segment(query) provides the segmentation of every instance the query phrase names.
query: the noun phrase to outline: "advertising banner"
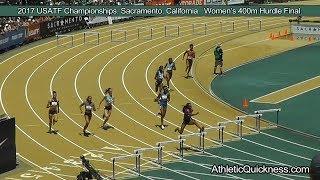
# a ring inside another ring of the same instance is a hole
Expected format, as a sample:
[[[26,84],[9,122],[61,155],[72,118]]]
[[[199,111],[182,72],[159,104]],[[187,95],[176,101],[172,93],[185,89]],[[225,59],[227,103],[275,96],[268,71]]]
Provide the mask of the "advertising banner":
[[[13,31],[8,32],[2,35],[0,35],[0,50],[2,50],[10,47],[15,46],[22,44],[23,44],[24,40],[25,40],[26,30],[24,27],[22,27],[18,29]]]
[[[41,35],[40,37],[40,23],[33,23],[29,24],[26,28],[26,37],[27,41],[30,41],[28,42],[33,41],[39,39],[40,39]]]
[[[320,35],[320,24],[318,25],[314,25],[302,24],[298,24],[296,25],[291,25],[291,32],[295,34],[301,34],[316,35]]]
[[[51,36],[57,33],[63,33],[81,29],[85,26],[86,26],[86,21],[85,23],[84,17],[62,17],[64,18],[60,18],[45,22],[42,22],[40,25],[40,35],[44,37]]]
[[[180,5],[204,5],[204,0],[180,0]]]
[[[224,5],[226,4],[226,0],[204,0],[204,5]],[[243,4],[246,2],[243,0],[227,0],[228,5],[232,5]]]

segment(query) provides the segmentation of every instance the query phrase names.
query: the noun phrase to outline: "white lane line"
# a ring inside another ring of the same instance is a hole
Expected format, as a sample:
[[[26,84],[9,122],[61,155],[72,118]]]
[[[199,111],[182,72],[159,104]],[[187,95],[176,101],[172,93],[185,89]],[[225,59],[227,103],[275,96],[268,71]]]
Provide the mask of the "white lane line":
[[[45,169],[33,162],[21,155],[22,154],[17,153],[17,155],[34,166],[46,172],[47,173],[56,177],[59,179],[65,179],[60,176],[54,173],[53,173],[50,171],[46,169]]]
[[[35,55],[27,59],[14,68],[5,78],[1,85],[0,92],[0,103],[3,110],[6,114],[8,114],[5,108],[3,103],[2,94],[3,88],[5,83],[12,73],[26,62],[35,57],[37,56]],[[41,147],[46,150],[58,157],[64,160],[66,160],[66,159],[59,155],[55,153],[34,139],[22,129],[17,125],[15,125],[18,129],[19,130],[27,137]],[[19,54],[23,54],[21,53],[29,51],[27,50],[26,50],[11,57],[1,62],[1,64],[9,60]],[[37,54],[38,55],[48,51],[52,49],[57,48],[55,46],[53,47],[48,49]],[[40,45],[36,47],[39,47],[43,45]],[[79,39],[81,39],[80,37]]]
[[[205,176],[215,177],[219,177],[219,179],[222,178],[232,179],[236,179],[237,178],[233,178],[225,175],[226,176],[221,175],[209,174],[202,173],[190,171],[178,170],[179,172],[186,173],[195,174]]]
[[[79,99],[81,100],[81,98],[79,94],[78,95],[77,82],[76,84],[78,77],[78,75],[86,65],[92,61],[95,57],[103,53],[104,52],[101,52],[91,59],[80,68],[76,76],[75,81],[75,90]],[[100,90],[103,95],[103,90],[102,90],[100,81],[101,75],[102,72],[105,67],[116,58],[112,58],[114,59],[109,60],[105,66],[104,66],[100,72],[98,81]],[[147,128],[149,128],[140,123],[117,108],[117,106],[114,106],[116,110],[117,110],[130,119],[139,124]],[[142,142],[144,144],[148,146],[152,147],[152,146],[144,142]],[[103,119],[102,119],[94,113],[95,116],[99,118],[99,119],[103,121]],[[143,42],[145,43],[140,43],[143,44],[148,42]],[[123,131],[119,130],[120,131],[124,133]],[[193,177],[189,177],[189,178],[193,178],[194,179]],[[185,175],[181,174],[184,176],[187,176]],[[119,55],[118,53],[117,57]],[[142,141],[138,140],[139,141],[141,142]],[[152,39],[155,40],[157,39]],[[159,37],[158,39],[160,39]],[[123,51],[122,53],[124,53]],[[170,170],[169,168],[168,170]]]
[[[58,173],[54,173],[57,175],[70,178],[76,178],[76,176],[69,175]],[[29,170],[27,171],[38,173],[46,174],[50,174],[51,173],[40,171],[33,170]]]
[[[146,76],[146,81],[148,85],[150,90],[156,95],[152,90],[152,88],[151,88],[147,78],[147,76],[148,68],[151,66],[147,66],[149,67],[147,68],[145,78]],[[158,55],[155,59],[160,55],[169,50],[175,47],[176,46],[172,47],[163,52]],[[209,40],[206,41],[199,44],[202,44],[206,42],[211,41]],[[273,175],[281,177],[280,175],[273,174]],[[146,109],[143,105],[142,107],[143,107],[148,111],[150,110]],[[181,113],[180,111],[173,107],[175,109],[179,112]],[[130,94],[129,92],[128,92],[131,97],[135,100]],[[138,101],[137,103],[141,106],[141,105]],[[287,179],[286,177],[282,177],[283,178]],[[172,107],[170,104],[168,105]],[[153,62],[152,60],[151,64]],[[177,88],[176,89],[179,91]],[[268,160],[271,161],[273,160]],[[234,34],[233,32],[232,34]]]
[[[53,82],[58,72],[69,62],[73,59],[74,59],[78,56],[96,47],[92,47],[70,58],[61,65],[59,67],[55,72],[50,81],[50,93],[52,92],[53,88]],[[70,120],[74,123],[81,128],[82,128],[82,126],[75,122],[72,118],[68,116],[68,114],[64,112],[63,108],[60,108],[60,111]],[[115,48],[133,41],[136,41],[136,39],[134,39],[127,42],[123,43],[122,43],[111,48],[104,50],[104,52],[111,50]],[[97,138],[102,141],[116,148],[118,148],[115,145],[109,142],[108,142],[102,138],[101,138],[98,136],[94,135],[95,138]],[[168,21],[164,20],[158,20],[160,21],[155,21],[158,23],[164,21],[164,23],[168,23]],[[110,42],[106,42],[101,44],[99,45],[101,45],[109,43]],[[184,19],[180,20],[183,21],[184,21]],[[176,21],[174,22],[178,22],[180,21]],[[131,35],[129,36],[133,36],[135,35]],[[90,62],[91,60],[87,61]],[[94,56],[95,57],[98,55]],[[156,34],[158,34],[157,32]],[[126,153],[128,153],[127,151]]]
[[[52,83],[54,76],[51,80],[50,87],[50,91],[52,91]],[[71,119],[68,115],[64,113],[62,109],[60,109],[62,113],[63,112],[71,121]],[[86,64],[79,70],[80,73],[81,70]],[[125,132],[121,131],[122,133],[127,135],[129,134],[123,133]],[[135,138],[131,136],[128,137],[131,137],[137,140],[136,138]],[[58,70],[62,67],[61,65]],[[76,81],[77,77],[76,79],[75,77],[75,83]],[[77,94],[79,98],[81,97]],[[94,115],[98,117],[96,114]],[[139,140],[138,140],[138,141],[143,142]],[[55,75],[57,72],[56,70],[56,72]],[[77,88],[76,91],[77,93]],[[99,118],[101,119],[100,116]],[[63,65],[65,65],[64,63]]]

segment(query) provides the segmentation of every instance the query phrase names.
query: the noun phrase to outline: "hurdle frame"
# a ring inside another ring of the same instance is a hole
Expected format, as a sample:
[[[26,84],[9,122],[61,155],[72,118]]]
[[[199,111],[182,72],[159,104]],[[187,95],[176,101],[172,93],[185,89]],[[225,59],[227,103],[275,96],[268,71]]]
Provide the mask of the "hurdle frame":
[[[59,47],[70,47],[67,45],[60,45],[59,42],[59,37],[71,37],[71,47],[75,46],[74,45],[74,35],[70,35],[56,34],[56,45]]]
[[[158,155],[156,163],[160,165],[162,165],[162,152],[163,146],[155,146],[157,147],[143,148],[135,149],[134,152],[134,154],[140,154],[142,157],[142,152],[147,151],[152,151],[156,150],[158,151]]]
[[[99,45],[100,43],[100,33],[99,32],[91,31],[86,31],[88,32],[84,32],[83,35],[83,44],[86,44],[86,33],[87,34],[89,34],[87,35],[92,34],[97,36],[97,44],[93,44],[95,45]],[[91,44],[89,43],[87,43],[87,44]]]
[[[180,146],[179,151],[179,155],[182,160],[183,158],[183,150],[182,152],[183,148],[183,142],[187,140],[180,138],[182,139],[175,140],[171,140],[167,141],[157,142],[157,146],[162,146],[163,148],[160,148],[161,152],[160,151],[161,155],[161,165],[162,163],[163,154],[162,156],[163,153],[163,150],[164,146],[163,145],[165,144],[179,142],[179,148]]]
[[[154,39],[153,38],[153,28],[149,27],[141,27],[137,28],[137,39],[150,40]],[[144,38],[142,37],[141,39],[140,34],[140,32],[144,29],[148,29],[146,30],[150,32],[150,37],[148,38]]]
[[[195,136],[199,136],[199,147],[197,147],[199,151],[200,150],[203,154],[204,152],[204,148],[205,150],[204,146],[204,142],[205,134],[208,132],[204,132],[200,131],[199,133],[193,133],[187,134],[181,135],[183,134],[178,135],[179,140],[180,139],[184,139],[182,138],[186,139],[186,137]],[[183,152],[183,149],[182,150]]]
[[[141,169],[140,164],[141,166],[140,162],[141,156],[140,154],[128,154],[130,155],[126,155],[114,157],[111,158],[112,164],[112,175],[111,179],[115,180],[115,167],[117,158],[119,160],[120,160],[129,158],[134,157],[136,158],[136,162],[134,171],[138,173],[138,176],[142,175],[141,174]]]
[[[179,37],[180,35],[180,26],[178,25],[165,25],[164,28],[164,33],[165,31],[164,36],[167,37]],[[177,35],[171,35],[169,34],[168,36],[167,31],[168,27],[173,27],[177,28]]]
[[[260,119],[262,116],[262,114],[260,113],[256,113],[254,114],[250,114],[239,116],[236,117],[237,120],[243,120],[248,117],[252,117],[255,118],[256,122],[256,128],[255,126],[256,131],[260,133],[260,123],[261,123]]]
[[[259,19],[259,29],[253,29],[249,28],[252,27],[250,25],[250,21],[254,21],[256,20],[252,18],[248,18],[250,19],[247,19],[247,25],[248,31],[262,31],[262,19]]]
[[[111,42],[127,42],[127,30],[121,29],[114,29],[110,31],[110,36]],[[114,40],[113,35],[117,33],[124,33],[124,40],[119,39],[115,39]]]
[[[193,24],[192,25],[192,29],[193,35],[207,35],[207,24],[205,23],[195,23]],[[195,26],[198,25],[204,25],[204,33],[198,33],[194,30],[196,29]]]
[[[235,30],[235,21],[220,21],[220,28],[221,32],[234,32]],[[232,27],[231,25],[232,29],[230,30],[227,29],[226,31],[223,31],[224,27],[223,29],[223,22],[231,22],[232,23]]]
[[[261,114],[262,116],[263,113],[276,112],[276,124],[278,127],[279,123],[279,113],[281,110],[281,108],[276,108],[278,109],[270,109],[258,110],[254,111],[254,113],[259,114]],[[260,119],[262,117],[259,117],[259,121]]]

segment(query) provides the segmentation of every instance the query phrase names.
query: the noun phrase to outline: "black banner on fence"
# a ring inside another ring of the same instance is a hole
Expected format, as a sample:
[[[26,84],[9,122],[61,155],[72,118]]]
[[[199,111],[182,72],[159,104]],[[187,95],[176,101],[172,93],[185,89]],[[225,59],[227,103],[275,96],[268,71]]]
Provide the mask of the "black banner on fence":
[[[0,50],[3,50],[13,46],[17,46],[18,45],[23,44],[23,43],[25,39],[26,33],[26,29],[23,27],[22,27],[18,29],[13,31],[8,32],[2,35],[0,35]]]
[[[86,27],[86,23],[83,17],[62,17],[64,18],[60,18],[45,22],[41,23],[40,26],[40,33],[42,37],[46,37],[54,35],[57,33],[64,33],[72,31],[82,29],[85,25]]]
[[[0,120],[0,174],[3,172],[14,169],[16,166],[16,152],[15,133],[15,118],[10,118],[12,119],[6,119]]]

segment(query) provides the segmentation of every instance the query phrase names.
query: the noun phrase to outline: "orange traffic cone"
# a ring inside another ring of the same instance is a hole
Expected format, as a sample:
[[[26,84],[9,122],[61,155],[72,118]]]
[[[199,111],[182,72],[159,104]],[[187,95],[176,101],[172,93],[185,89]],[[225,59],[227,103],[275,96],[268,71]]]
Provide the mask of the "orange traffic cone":
[[[287,35],[288,35],[288,30],[286,28],[284,34]]]
[[[242,103],[243,108],[248,108],[249,106],[249,101],[246,99],[244,99]]]
[[[308,39],[308,42],[311,42],[312,40],[310,36]]]

